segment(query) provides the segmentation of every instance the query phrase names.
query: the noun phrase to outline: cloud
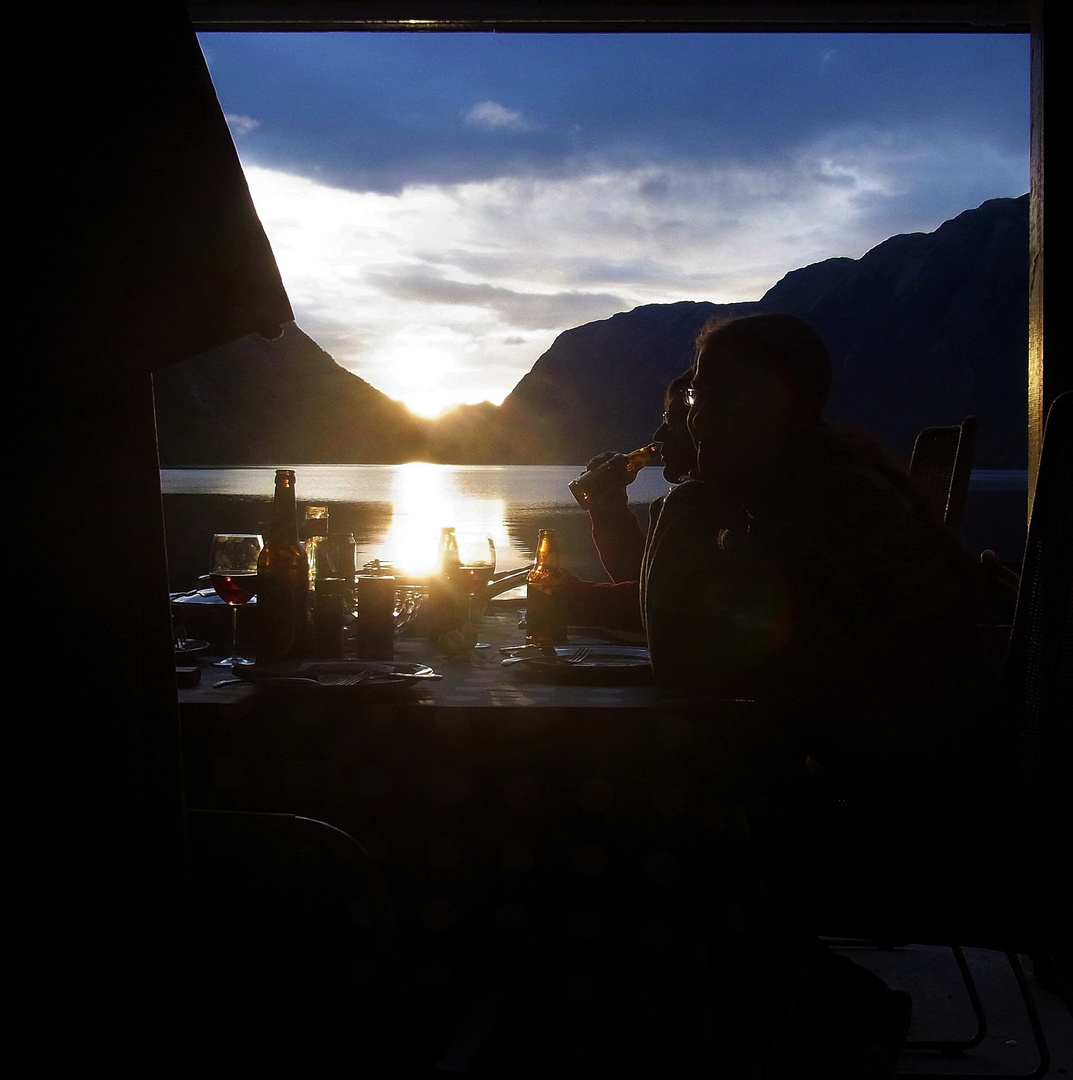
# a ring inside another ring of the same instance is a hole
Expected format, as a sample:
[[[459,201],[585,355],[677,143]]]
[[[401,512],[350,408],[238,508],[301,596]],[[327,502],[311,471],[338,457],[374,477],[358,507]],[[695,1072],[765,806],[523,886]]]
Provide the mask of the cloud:
[[[831,130],[816,140],[800,158],[802,171],[822,182],[846,189],[846,211],[864,236],[884,238],[898,232],[930,231],[949,218],[988,199],[998,197],[1016,197],[1028,190],[1028,146],[1015,150],[971,131],[951,133],[924,125],[880,127],[873,125],[857,125]]]
[[[506,325],[531,330],[547,329],[560,330],[585,322],[606,317],[632,306],[629,300],[617,295],[576,292],[525,293],[484,283],[469,283],[446,279],[422,270],[409,273],[370,273],[368,278],[388,295],[424,304],[438,304],[477,307],[495,312]]]
[[[896,232],[926,231],[987,198],[1021,195],[1028,187],[1028,41],[1019,35],[629,34],[618,35],[202,34],[216,87],[300,325],[345,365],[390,395],[501,400],[561,330],[635,306],[685,300],[754,301],[789,271],[833,256],[857,257]]]
[[[524,131],[531,130],[536,126],[526,120],[521,112],[503,106],[493,101],[485,101],[475,105],[464,113],[464,120],[471,125],[492,130]]]
[[[225,119],[231,132],[235,136],[240,137],[249,134],[261,126],[261,122],[254,118],[248,116],[235,114],[225,114]]]
[[[882,128],[920,125],[937,135],[957,138],[965,132],[1007,152],[1028,143],[1028,44],[1026,35],[710,34],[505,35],[457,34],[218,34],[203,35],[219,97],[227,112],[262,120],[256,140],[246,139],[250,162],[355,190],[396,194],[415,184],[449,185],[512,177],[569,178],[659,164],[669,170],[773,166],[832,131],[870,123]]]
[[[762,166],[723,162],[596,169],[571,177],[518,176],[455,184],[413,184],[394,194],[352,191],[281,171],[246,167],[251,192],[273,248],[299,323],[341,363],[389,395],[426,403],[439,393],[447,403],[503,399],[560,331],[644,304],[697,299],[723,303],[757,300],[789,271],[835,256],[858,257],[896,232],[927,231],[986,198],[1021,195],[1027,186],[1027,158],[966,133],[960,142],[908,124],[897,129],[858,125],[830,131]],[[420,387],[405,378],[416,356],[425,357]],[[441,384],[428,374],[442,368]]]

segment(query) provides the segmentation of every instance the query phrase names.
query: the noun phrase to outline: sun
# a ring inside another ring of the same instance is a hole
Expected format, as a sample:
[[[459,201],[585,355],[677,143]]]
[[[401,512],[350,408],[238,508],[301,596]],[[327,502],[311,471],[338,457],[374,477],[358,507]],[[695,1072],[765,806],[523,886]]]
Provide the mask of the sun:
[[[389,357],[385,357],[393,388],[384,392],[402,401],[411,412],[426,418],[436,418],[449,409],[469,400],[464,388],[459,385],[458,375],[461,369],[457,357],[445,348],[421,343],[393,346]]]
[[[416,391],[409,392],[400,399],[410,412],[427,419],[436,419],[455,406],[464,402],[452,396],[446,396],[444,391],[436,389],[430,389],[426,391]]]

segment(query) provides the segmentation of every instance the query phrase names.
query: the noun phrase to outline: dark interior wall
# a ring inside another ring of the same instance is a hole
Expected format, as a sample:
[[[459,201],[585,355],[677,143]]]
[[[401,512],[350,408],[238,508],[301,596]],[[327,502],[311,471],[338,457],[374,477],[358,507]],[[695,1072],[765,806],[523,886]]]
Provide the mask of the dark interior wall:
[[[22,80],[33,129],[23,167],[32,180],[17,212],[30,224],[19,278],[34,285],[29,304],[17,306],[26,349],[9,368],[20,427],[29,476],[30,565],[24,573],[28,692],[14,713],[20,752],[15,761],[29,824],[17,832],[25,847],[18,877],[22,921],[34,930],[25,986],[51,1000],[64,980],[78,982],[79,1029],[115,1037],[104,1013],[122,1010],[125,1022],[166,1023],[175,949],[180,941],[184,874],[181,761],[152,394],[152,369],[255,331],[275,332],[292,316],[184,7],[177,0],[132,8],[119,30],[90,9],[39,24],[31,39],[47,54]],[[109,993],[86,993],[94,980],[107,981]]]

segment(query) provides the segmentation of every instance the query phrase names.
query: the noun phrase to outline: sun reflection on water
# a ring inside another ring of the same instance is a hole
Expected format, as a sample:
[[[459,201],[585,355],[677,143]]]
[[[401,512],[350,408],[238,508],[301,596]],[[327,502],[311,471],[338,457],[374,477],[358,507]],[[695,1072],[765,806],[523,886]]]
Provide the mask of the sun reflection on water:
[[[511,551],[511,541],[505,526],[506,504],[502,498],[479,498],[461,490],[456,469],[427,463],[413,462],[396,468],[391,492],[392,516],[382,547],[391,553],[391,560],[397,569],[416,576],[426,575],[435,571],[442,528],[452,526],[459,532],[489,535],[495,543],[500,569],[509,569],[503,557]]]

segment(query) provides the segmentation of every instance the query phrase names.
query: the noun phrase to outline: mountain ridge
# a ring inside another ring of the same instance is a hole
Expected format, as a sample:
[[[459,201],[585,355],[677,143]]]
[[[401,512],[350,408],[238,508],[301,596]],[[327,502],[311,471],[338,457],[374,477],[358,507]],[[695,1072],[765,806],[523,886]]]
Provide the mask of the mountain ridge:
[[[827,342],[836,370],[828,416],[867,429],[905,457],[917,431],[926,426],[956,423],[971,412],[980,419],[976,466],[1020,469],[1027,459],[1026,412],[1028,305],[1028,195],[1016,199],[993,199],[954,217],[933,231],[893,235],[858,258],[836,257],[788,272],[757,301],[729,304],[694,301],[646,305],[562,331],[500,405],[461,406],[435,420],[421,419],[339,364],[293,323],[276,342],[253,336],[162,370],[154,379],[161,464],[165,467],[249,464],[435,461],[463,464],[579,464],[603,449],[640,446],[658,424],[665,384],[691,363],[695,335],[709,317],[779,310],[808,319]]]

